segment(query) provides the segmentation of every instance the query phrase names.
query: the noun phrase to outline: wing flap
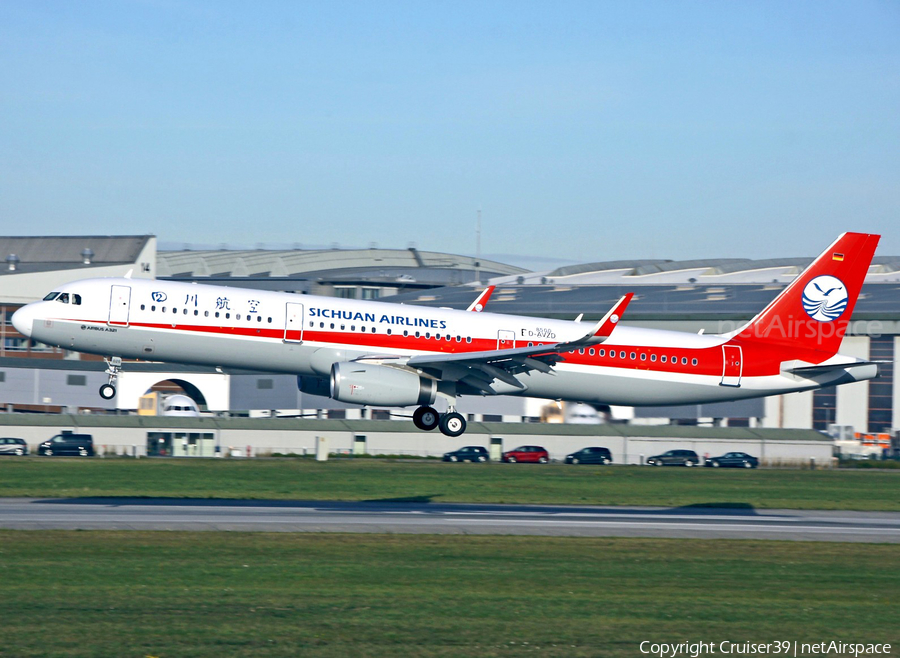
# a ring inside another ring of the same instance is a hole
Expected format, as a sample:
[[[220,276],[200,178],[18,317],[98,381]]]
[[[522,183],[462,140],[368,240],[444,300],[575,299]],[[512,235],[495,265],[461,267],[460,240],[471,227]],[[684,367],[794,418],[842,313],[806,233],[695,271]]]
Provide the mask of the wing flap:
[[[633,297],[633,293],[628,293],[615,303],[606,315],[587,333],[576,340],[533,346],[490,351],[419,355],[411,357],[406,361],[406,365],[413,368],[442,371],[441,378],[460,381],[488,394],[494,394],[491,384],[496,380],[520,390],[527,388],[515,375],[535,370],[545,374],[553,374],[553,365],[565,359],[563,354],[601,343],[608,339],[617,325],[625,309]]]

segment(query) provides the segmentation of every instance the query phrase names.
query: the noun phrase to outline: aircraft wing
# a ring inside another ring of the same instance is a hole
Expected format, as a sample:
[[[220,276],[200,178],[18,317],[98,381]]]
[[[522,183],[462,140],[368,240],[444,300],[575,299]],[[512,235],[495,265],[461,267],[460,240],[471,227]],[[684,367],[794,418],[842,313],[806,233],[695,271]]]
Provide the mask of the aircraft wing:
[[[583,336],[575,340],[528,347],[452,354],[434,354],[414,356],[406,360],[406,366],[433,372],[436,377],[446,380],[454,380],[468,385],[485,394],[498,394],[491,386],[496,379],[518,389],[527,388],[514,376],[534,370],[544,373],[552,373],[552,367],[564,358],[565,353],[602,343],[610,336],[626,307],[633,297],[633,293],[628,293],[619,300],[602,319]]]

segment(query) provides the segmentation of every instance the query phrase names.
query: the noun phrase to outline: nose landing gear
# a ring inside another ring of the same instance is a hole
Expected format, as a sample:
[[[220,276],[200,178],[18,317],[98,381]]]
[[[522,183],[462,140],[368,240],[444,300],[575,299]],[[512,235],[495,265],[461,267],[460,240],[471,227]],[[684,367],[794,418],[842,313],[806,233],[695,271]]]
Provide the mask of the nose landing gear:
[[[99,395],[106,400],[112,399],[116,394],[116,390],[115,383],[121,371],[121,367],[122,361],[121,357],[112,357],[105,361],[108,367],[105,372],[109,375],[108,383],[101,386],[99,390]]]

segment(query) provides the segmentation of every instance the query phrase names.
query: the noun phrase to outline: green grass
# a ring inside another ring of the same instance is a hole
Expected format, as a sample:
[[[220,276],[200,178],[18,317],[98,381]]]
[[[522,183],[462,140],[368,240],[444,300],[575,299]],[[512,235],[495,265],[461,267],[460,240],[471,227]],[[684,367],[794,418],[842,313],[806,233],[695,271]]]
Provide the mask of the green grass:
[[[696,540],[282,534],[242,533],[0,531],[0,586],[5,618],[0,629],[0,656],[133,657],[420,656],[639,656],[639,642],[825,640],[900,643],[900,630],[892,621],[900,610],[900,553],[893,545]]]
[[[900,472],[865,470],[767,470],[658,468],[617,466],[605,467],[553,465],[455,464],[416,460],[409,462],[367,459],[343,459],[320,463],[310,460],[115,459],[41,458],[0,459],[0,496],[55,497],[108,496],[345,500],[402,500],[444,502],[678,506],[745,506],[759,508],[835,509],[900,511]]]

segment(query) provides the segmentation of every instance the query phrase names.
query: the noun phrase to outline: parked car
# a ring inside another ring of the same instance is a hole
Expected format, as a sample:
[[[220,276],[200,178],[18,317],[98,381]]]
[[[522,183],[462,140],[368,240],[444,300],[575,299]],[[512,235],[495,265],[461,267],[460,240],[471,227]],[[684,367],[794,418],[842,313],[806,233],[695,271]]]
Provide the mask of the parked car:
[[[602,447],[587,447],[566,456],[564,462],[568,464],[608,464],[612,462],[612,456],[608,448]]]
[[[730,467],[753,468],[758,468],[759,462],[757,458],[743,452],[729,452],[721,456],[710,458],[706,460],[704,465],[708,467]]]
[[[479,446],[466,446],[455,451],[450,452],[443,454],[443,461],[456,462],[485,462],[489,461],[489,454],[486,448]]]
[[[3,438],[0,438],[0,455],[9,455],[22,456],[28,454],[28,447],[25,441],[20,438],[14,438],[7,437]]]
[[[545,448],[538,446],[521,446],[503,453],[502,457],[502,461],[507,463],[524,462],[545,463],[549,463],[549,453]]]
[[[700,461],[699,457],[695,451],[689,450],[675,449],[677,450],[670,450],[660,455],[651,456],[646,460],[647,465],[663,466],[672,465],[677,465],[689,467],[699,465]]]
[[[95,455],[92,435],[87,434],[63,433],[54,436],[50,439],[40,444],[38,448],[38,454],[46,456],[63,455],[92,456]]]

